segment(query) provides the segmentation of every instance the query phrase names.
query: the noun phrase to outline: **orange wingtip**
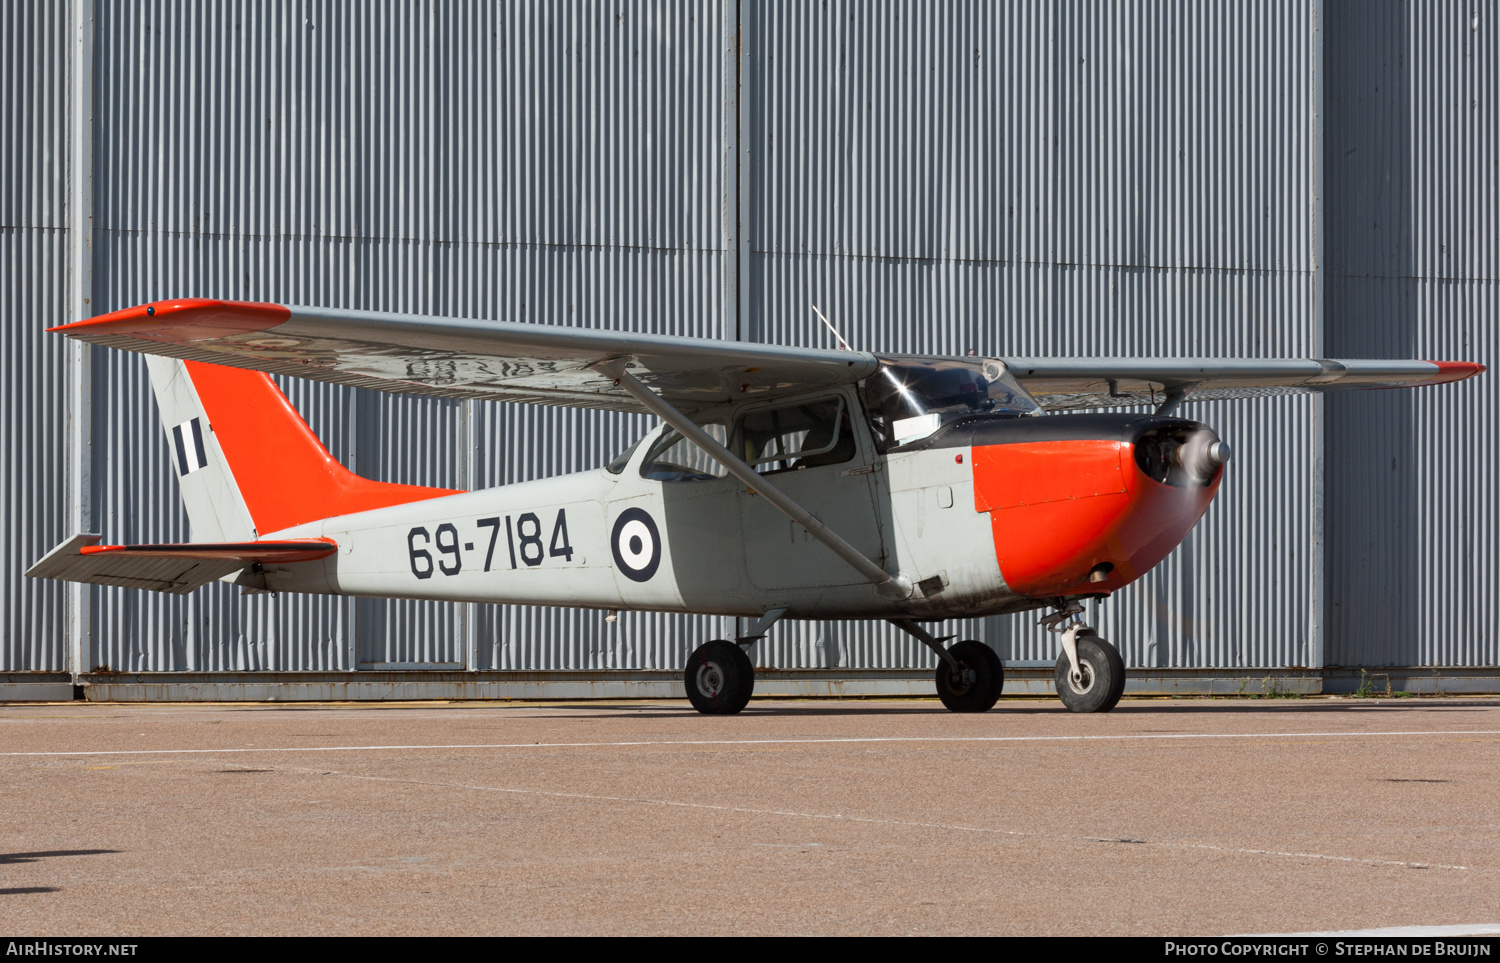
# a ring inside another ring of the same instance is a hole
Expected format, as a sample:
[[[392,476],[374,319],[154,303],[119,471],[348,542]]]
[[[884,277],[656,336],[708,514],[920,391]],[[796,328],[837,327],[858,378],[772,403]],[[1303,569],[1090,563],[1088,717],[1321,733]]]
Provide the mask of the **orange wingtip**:
[[[143,304],[46,330],[75,336],[102,335],[128,336],[161,342],[178,343],[211,339],[266,330],[284,323],[290,316],[290,309],[280,304],[201,299],[174,299]]]
[[[1463,380],[1485,372],[1487,368],[1483,364],[1471,362],[1439,361],[1428,360],[1427,363],[1435,365],[1439,370],[1438,376],[1419,382],[1423,385],[1449,383]]]

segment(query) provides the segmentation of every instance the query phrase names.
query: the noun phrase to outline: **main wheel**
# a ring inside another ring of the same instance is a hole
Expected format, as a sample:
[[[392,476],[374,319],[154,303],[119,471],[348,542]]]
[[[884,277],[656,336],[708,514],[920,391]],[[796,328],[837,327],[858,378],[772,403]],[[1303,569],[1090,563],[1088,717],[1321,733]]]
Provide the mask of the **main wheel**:
[[[1075,684],[1071,677],[1071,665],[1066,653],[1061,654],[1056,665],[1055,684],[1058,695],[1069,710],[1075,712],[1108,712],[1114,708],[1122,696],[1125,683],[1126,673],[1123,660],[1114,646],[1091,632],[1078,632],[1076,643],[1082,680]]]
[[[728,641],[716,640],[704,644],[694,651],[688,661],[684,675],[685,686],[688,698],[695,709],[704,714],[734,714],[740,712],[748,703],[754,688],[754,672],[752,663],[740,646]]]
[[[1003,688],[1003,667],[1000,659],[990,647],[972,639],[955,643],[947,650],[959,664],[960,670],[957,679],[946,661],[940,661],[936,671],[936,685],[939,697],[946,708],[956,712],[984,712],[992,708],[1000,696]]]

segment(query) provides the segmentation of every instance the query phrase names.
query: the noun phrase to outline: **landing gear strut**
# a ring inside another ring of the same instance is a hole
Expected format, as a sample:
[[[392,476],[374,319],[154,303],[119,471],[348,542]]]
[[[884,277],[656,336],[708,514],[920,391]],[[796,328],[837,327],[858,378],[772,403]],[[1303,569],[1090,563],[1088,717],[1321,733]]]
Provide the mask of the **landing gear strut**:
[[[1082,604],[1072,600],[1055,613],[1042,619],[1040,623],[1052,631],[1060,633],[1062,652],[1056,664],[1055,683],[1056,690],[1065,707],[1074,712],[1110,712],[1122,697],[1127,672],[1118,650],[1078,617],[1082,610]]]

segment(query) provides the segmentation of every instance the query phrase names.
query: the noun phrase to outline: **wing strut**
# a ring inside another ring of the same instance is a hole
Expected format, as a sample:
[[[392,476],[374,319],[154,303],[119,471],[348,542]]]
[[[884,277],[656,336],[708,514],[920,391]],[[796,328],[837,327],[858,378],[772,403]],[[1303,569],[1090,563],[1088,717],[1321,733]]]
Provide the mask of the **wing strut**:
[[[603,367],[619,379],[620,386],[641,404],[695,444],[730,473],[794,522],[801,526],[872,583],[880,597],[895,600],[910,599],[913,589],[912,579],[902,574],[892,575],[836,534],[813,515],[777,488],[766,478],[715,440],[706,432],[625,370],[622,361]]]

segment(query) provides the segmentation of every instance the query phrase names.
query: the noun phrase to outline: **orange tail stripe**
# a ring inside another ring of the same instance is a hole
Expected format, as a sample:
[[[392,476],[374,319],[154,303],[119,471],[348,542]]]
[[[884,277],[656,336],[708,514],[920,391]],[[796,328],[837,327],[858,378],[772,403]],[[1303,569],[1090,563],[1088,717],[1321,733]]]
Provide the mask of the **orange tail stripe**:
[[[339,463],[328,451],[267,373],[188,361],[186,365],[219,446],[223,452],[260,536],[315,520],[455,494],[458,490],[380,482],[358,476]]]

